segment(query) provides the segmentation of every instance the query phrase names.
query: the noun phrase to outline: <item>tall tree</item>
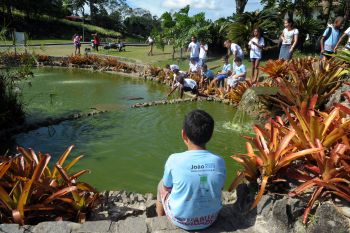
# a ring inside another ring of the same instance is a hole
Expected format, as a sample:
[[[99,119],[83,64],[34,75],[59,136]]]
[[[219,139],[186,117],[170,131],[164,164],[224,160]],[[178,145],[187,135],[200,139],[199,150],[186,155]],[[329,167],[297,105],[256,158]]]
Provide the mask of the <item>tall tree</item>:
[[[248,0],[235,0],[236,4],[236,14],[242,14],[244,12],[246,4],[247,4]]]

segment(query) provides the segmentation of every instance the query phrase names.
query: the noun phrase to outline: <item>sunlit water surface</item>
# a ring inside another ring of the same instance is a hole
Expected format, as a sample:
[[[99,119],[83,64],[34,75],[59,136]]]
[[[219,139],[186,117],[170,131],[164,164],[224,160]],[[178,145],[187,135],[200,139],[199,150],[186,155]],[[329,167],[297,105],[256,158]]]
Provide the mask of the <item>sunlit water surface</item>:
[[[184,115],[191,110],[197,108],[207,111],[215,118],[215,131],[213,137],[208,146],[209,150],[225,157],[228,174],[226,185],[230,183],[236,172],[237,166],[230,157],[233,153],[244,153],[245,142],[240,135],[247,127],[233,126],[229,123],[234,117],[235,112],[231,107],[223,104],[207,102],[194,102],[135,109],[130,107],[134,103],[163,99],[169,91],[168,87],[151,82],[104,73],[76,70],[57,69],[41,69],[35,70],[35,78],[21,82],[23,99],[25,103],[29,121],[81,112],[85,112],[95,109],[109,110],[108,113],[66,122],[47,128],[41,128],[37,130],[17,135],[14,140],[19,145],[33,148],[37,151],[47,152],[51,154],[54,160],[71,144],[75,145],[72,155],[77,156],[82,154],[86,156],[76,165],[75,170],[84,169],[91,169],[91,174],[85,175],[82,179],[89,182],[100,190],[111,190],[124,189],[140,192],[155,192],[156,186],[162,176],[165,161],[170,154],[186,150],[180,135]],[[142,97],[144,100],[128,100],[135,97]]]

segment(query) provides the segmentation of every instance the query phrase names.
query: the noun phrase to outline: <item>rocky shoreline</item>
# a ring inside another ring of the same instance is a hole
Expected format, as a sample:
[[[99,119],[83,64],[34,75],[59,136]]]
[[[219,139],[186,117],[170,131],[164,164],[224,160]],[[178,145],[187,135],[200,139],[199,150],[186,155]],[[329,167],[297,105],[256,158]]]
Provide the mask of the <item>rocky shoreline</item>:
[[[248,211],[251,205],[255,195],[254,189],[245,184],[241,184],[234,193],[223,192],[223,207],[219,214],[217,221],[209,228],[201,231],[207,233],[225,232],[230,233],[329,233],[350,233],[350,209],[349,204],[338,200],[329,201],[318,205],[309,221],[307,227],[301,223],[301,217],[306,203],[299,199],[291,198],[284,196],[274,196],[266,194],[255,209]],[[35,226],[20,226],[16,224],[0,224],[0,233],[130,233],[182,233],[186,231],[176,227],[170,223],[167,217],[156,217],[155,207],[156,197],[152,194],[142,194],[124,191],[106,191],[101,193],[102,196],[100,205],[87,221],[81,224],[66,221],[48,222],[42,222]]]

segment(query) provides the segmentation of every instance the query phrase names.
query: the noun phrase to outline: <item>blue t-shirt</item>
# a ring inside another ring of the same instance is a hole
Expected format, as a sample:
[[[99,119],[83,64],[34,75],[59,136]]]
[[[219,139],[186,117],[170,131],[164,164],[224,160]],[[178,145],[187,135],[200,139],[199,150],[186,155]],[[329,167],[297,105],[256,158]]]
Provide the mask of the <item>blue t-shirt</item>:
[[[226,72],[231,71],[231,65],[229,62],[228,64],[224,64],[222,68],[222,72]]]
[[[330,35],[326,41],[324,43],[324,50],[327,51],[333,52],[336,45],[339,40],[339,39],[341,35],[340,30],[333,27],[329,27],[324,31],[323,35],[325,38],[326,34],[327,36],[328,30],[332,30],[331,34]]]
[[[206,150],[193,150],[180,153],[172,154],[168,159],[165,165],[163,180],[164,187],[172,188],[168,201],[168,206],[170,213],[167,214],[175,225],[187,230],[192,230],[203,229],[211,225],[216,219],[218,213],[221,208],[221,192],[225,182],[226,174],[225,162],[221,157],[213,154]]]
[[[244,64],[242,64],[239,66],[238,67],[235,63],[234,65],[234,71],[236,75],[240,75],[241,74],[246,73],[246,68]]]
[[[213,79],[215,75],[214,74],[212,70],[208,70],[205,72],[203,72],[203,76],[206,78]]]

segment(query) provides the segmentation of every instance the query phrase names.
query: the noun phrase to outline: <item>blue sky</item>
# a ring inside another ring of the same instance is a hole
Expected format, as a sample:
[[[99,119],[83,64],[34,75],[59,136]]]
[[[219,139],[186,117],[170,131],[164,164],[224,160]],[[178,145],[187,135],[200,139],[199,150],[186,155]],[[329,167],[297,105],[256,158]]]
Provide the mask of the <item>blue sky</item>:
[[[150,1],[140,0],[127,0],[127,2],[130,6],[134,8],[138,7],[146,9],[150,11],[154,15],[159,16],[166,11],[172,11],[177,10],[189,4],[190,6],[190,14],[195,14],[199,12],[206,12],[206,18],[210,19],[215,20],[221,17],[231,16],[235,10],[235,0],[154,0]],[[246,7],[245,11],[253,11],[262,8],[260,4],[260,0],[249,0]]]

